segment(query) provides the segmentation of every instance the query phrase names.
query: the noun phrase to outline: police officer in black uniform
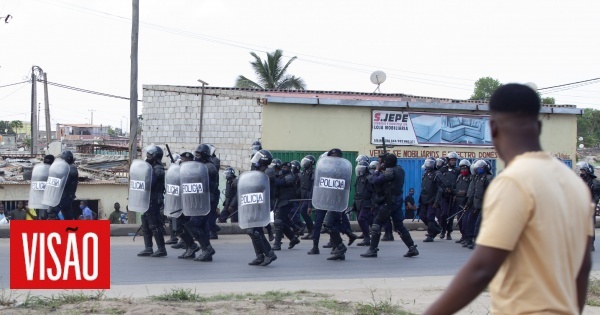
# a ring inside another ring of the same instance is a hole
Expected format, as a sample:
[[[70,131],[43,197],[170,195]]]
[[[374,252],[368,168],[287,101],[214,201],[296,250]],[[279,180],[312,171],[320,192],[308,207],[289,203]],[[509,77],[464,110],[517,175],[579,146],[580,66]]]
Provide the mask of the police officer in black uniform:
[[[475,248],[475,240],[478,234],[479,227],[481,220],[481,212],[483,204],[483,198],[487,189],[493,178],[490,167],[484,160],[478,160],[472,165],[476,173],[471,182],[469,194],[467,202],[467,207],[471,212],[469,216],[469,221],[467,224],[468,229],[467,232],[467,240],[464,246],[470,249]]]
[[[231,218],[231,222],[238,222],[237,207],[238,207],[237,192],[237,187],[238,179],[233,168],[229,167],[224,171],[224,175],[226,179],[225,199],[222,205],[223,207],[220,214],[219,219],[219,223],[225,223],[229,217]]]
[[[596,224],[596,212],[600,210],[599,208],[600,192],[600,182],[594,174],[594,167],[586,162],[580,162],[576,164],[580,171],[580,176],[589,188],[592,196],[592,201],[596,207],[593,216],[593,224],[594,228]],[[594,234],[592,244],[592,251],[595,251],[595,247],[594,243],[595,239],[595,232]]]
[[[281,165],[281,176],[275,178],[276,200],[274,227],[275,239],[272,248],[274,250],[281,250],[281,240],[284,234],[291,241],[287,249],[292,249],[297,244],[301,242],[296,236],[293,229],[294,225],[290,218],[290,212],[292,208],[292,204],[289,200],[295,198],[296,190],[296,181],[295,176],[291,174],[291,164],[287,162]]]
[[[306,225],[308,231],[306,236],[305,236],[300,239],[312,239],[313,237],[314,224],[308,210],[314,208],[311,201],[314,181],[314,166],[316,163],[316,159],[311,155],[306,155],[301,161],[301,166],[302,170],[299,174],[300,186],[300,199],[310,199],[308,200],[301,201],[299,211]]]
[[[218,201],[220,197],[220,192],[218,188],[219,183],[217,180],[216,187],[216,192],[210,198],[216,198],[217,202],[214,203],[214,207],[211,207],[208,217],[207,221],[208,225],[207,229],[208,229],[210,239],[218,239],[218,234],[217,234],[220,229],[216,222],[218,217],[217,210],[218,205]],[[210,149],[210,160],[214,165],[218,173],[220,169],[220,159],[216,155],[216,148],[211,144],[206,144]]]
[[[251,265],[257,265],[266,266],[276,260],[277,258],[269,242],[266,238],[262,227],[254,227],[246,230],[252,241],[256,256],[257,257],[248,264]],[[269,167],[273,160],[272,155],[269,151],[262,149],[257,150],[252,159],[251,171],[252,170],[263,172],[268,176],[270,188],[269,188],[271,197],[275,184],[275,174],[272,168]]]
[[[441,213],[440,214],[440,224],[442,228],[442,232],[440,238],[446,237],[447,240],[452,240],[451,234],[453,230],[453,217],[450,221],[448,218],[456,213],[456,206],[454,202],[454,190],[459,171],[456,164],[459,155],[455,152],[449,152],[446,157],[445,162],[440,168],[438,177],[441,183],[441,186],[439,190],[440,196],[439,195]]]
[[[367,161],[359,161],[357,166],[355,168],[356,179],[355,184],[355,190],[354,201],[351,209],[358,212],[358,224],[365,238],[356,246],[370,246],[369,228],[373,222],[374,216],[372,208],[371,201],[374,191],[372,180],[372,177],[368,170],[369,165],[368,165]]]
[[[456,183],[454,189],[454,202],[459,211],[457,215],[457,224],[461,233],[461,238],[454,242],[459,243],[463,243],[466,238],[466,222],[468,221],[468,217],[467,213],[465,209],[467,201],[468,191],[472,176],[470,169],[471,164],[468,160],[464,159],[459,162],[460,175],[457,178]]]
[[[73,154],[70,150],[66,150],[61,153],[60,158],[66,161],[69,165],[69,173],[67,177],[66,183],[59,204],[55,207],[50,207],[48,210],[48,215],[49,219],[58,219],[58,212],[62,212],[64,220],[76,220],[75,216],[72,210],[72,205],[73,201],[76,197],[76,193],[78,185],[78,172],[77,167],[74,163],[75,159]],[[44,161],[46,164],[46,159]]]
[[[191,217],[182,214],[177,218],[176,227],[176,234],[180,239],[179,243],[171,246],[172,248],[177,249],[187,249],[182,255],[178,256],[179,259],[192,259],[196,258],[196,252],[200,251],[200,246],[196,244],[191,234],[184,227],[186,223],[190,221]],[[181,163],[186,163],[194,160],[194,155],[190,152],[185,152],[180,155]]]
[[[438,207],[438,181],[435,166],[435,160],[431,158],[427,158],[425,161],[423,166],[425,171],[422,177],[421,192],[419,199],[420,208],[419,217],[428,227],[428,233],[424,242],[433,242],[434,238],[442,231],[436,221],[436,211]]]
[[[393,154],[387,153],[380,157],[378,168],[373,176],[373,184],[375,187],[382,186],[384,195],[379,198],[378,202],[382,204],[373,223],[371,230],[371,244],[367,252],[360,255],[363,257],[377,257],[378,245],[381,235],[381,227],[391,216],[394,229],[408,248],[408,252],[403,257],[412,257],[420,255],[409,232],[403,225],[404,216],[402,212],[403,200],[403,190],[405,173],[401,166],[397,166],[397,157]]]
[[[153,145],[146,148],[146,162],[152,166],[152,174],[150,196],[150,204],[148,210],[141,216],[143,236],[144,237],[145,249],[138,254],[138,256],[162,257],[167,255],[164,237],[165,232],[163,224],[161,206],[163,206],[165,186],[165,172],[164,167],[161,161],[163,156],[163,150],[157,146]],[[157,251],[153,253],[153,245],[152,240],[153,236],[157,246]]]

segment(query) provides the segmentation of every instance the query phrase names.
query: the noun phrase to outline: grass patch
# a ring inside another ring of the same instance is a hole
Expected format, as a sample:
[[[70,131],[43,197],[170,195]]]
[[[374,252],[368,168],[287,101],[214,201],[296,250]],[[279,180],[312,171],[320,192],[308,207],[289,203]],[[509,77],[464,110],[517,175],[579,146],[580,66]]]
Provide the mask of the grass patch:
[[[392,303],[388,301],[381,301],[377,302],[365,303],[360,303],[355,306],[354,314],[367,315],[411,315],[412,313],[408,312],[398,305]]]
[[[174,302],[183,302],[181,301],[190,302],[200,302],[205,300],[200,295],[196,294],[195,290],[187,289],[175,288],[177,289],[171,289],[171,291],[160,295],[149,297],[153,300],[159,301]]]
[[[95,294],[85,294],[81,292],[77,293],[63,293],[56,295],[52,295],[49,297],[32,296],[29,294],[26,296],[25,301],[18,306],[22,308],[39,309],[46,309],[55,310],[59,308],[63,305],[72,304],[78,304],[83,302],[92,301],[99,301],[104,299],[104,291],[99,291]]]
[[[600,306],[600,279],[594,278],[593,277],[589,279],[587,296],[586,301],[586,305],[593,306]]]
[[[0,306],[12,306],[16,304],[16,300],[13,298],[11,290],[7,292],[4,288],[0,292]]]

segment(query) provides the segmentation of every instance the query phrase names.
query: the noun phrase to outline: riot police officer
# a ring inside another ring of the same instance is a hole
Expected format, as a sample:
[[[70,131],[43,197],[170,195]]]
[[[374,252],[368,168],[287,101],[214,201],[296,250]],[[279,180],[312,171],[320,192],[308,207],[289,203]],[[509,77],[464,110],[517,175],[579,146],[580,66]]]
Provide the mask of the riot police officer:
[[[330,240],[332,251],[332,256],[328,257],[327,260],[345,260],[345,255],[347,248],[343,243],[343,241],[341,237],[341,233],[345,230],[343,222],[343,218],[346,214],[344,212],[334,211],[327,211],[324,220],[323,224],[327,229],[330,236]],[[334,148],[327,152],[327,156],[333,157],[342,158],[343,153],[340,149]],[[356,237],[355,235],[354,239],[355,241]]]
[[[420,207],[419,217],[428,227],[428,233],[424,242],[433,242],[434,238],[442,231],[436,221],[436,210],[438,207],[438,184],[437,175],[435,169],[435,160],[431,158],[427,158],[423,164],[424,174],[422,175],[421,192],[419,199]]]
[[[420,255],[409,232],[403,225],[404,216],[402,212],[403,200],[403,191],[405,173],[401,166],[397,165],[397,157],[393,154],[388,153],[380,157],[380,163],[373,176],[373,185],[383,187],[384,195],[379,199],[379,203],[382,204],[374,220],[371,230],[371,243],[369,248],[361,257],[377,257],[378,245],[381,235],[381,227],[391,216],[394,229],[399,234],[401,239],[407,247],[408,250],[404,257],[412,257]]]
[[[599,211],[600,189],[600,182],[594,174],[594,167],[586,162],[580,162],[576,165],[580,171],[580,176],[589,188],[591,193],[592,198],[592,202],[596,207],[593,216],[593,223],[595,228],[596,222],[596,212]],[[595,238],[595,232],[593,236],[592,247],[592,251],[595,251],[595,244],[594,246]]]
[[[475,240],[478,234],[479,227],[481,220],[481,212],[483,204],[483,198],[488,187],[493,178],[491,171],[490,165],[483,160],[477,160],[472,166],[476,173],[470,184],[469,195],[467,201],[467,207],[471,212],[468,219],[467,228],[467,240],[464,246],[470,249],[473,249],[475,245]]]
[[[294,225],[298,229],[294,231],[297,236],[302,236],[307,226],[308,225],[301,220],[301,215],[300,210],[301,202],[297,200],[292,202],[292,208],[291,212],[290,217]],[[301,199],[301,189],[300,174],[301,166],[299,161],[294,160],[290,162],[291,166],[291,173],[295,179],[295,194],[294,199]]]
[[[257,265],[266,266],[276,260],[277,258],[269,242],[266,238],[262,227],[254,227],[246,230],[247,233],[252,241],[256,256],[257,257],[248,264],[250,265]],[[254,155],[251,161],[251,169],[265,173],[269,179],[269,192],[273,191],[275,183],[275,176],[274,172],[266,170],[272,170],[269,166],[273,160],[272,155],[268,150],[259,149]]]
[[[282,163],[280,168],[281,176],[275,178],[276,200],[274,227],[275,239],[272,248],[274,250],[281,250],[281,240],[284,234],[291,241],[287,249],[292,249],[297,244],[301,242],[296,236],[292,228],[294,225],[289,216],[292,208],[292,204],[289,200],[295,198],[296,190],[296,180],[295,176],[291,174],[291,164],[287,161],[286,163]]]
[[[368,170],[369,164],[365,161],[359,161],[355,169],[356,176],[354,202],[351,208],[358,213],[358,223],[364,238],[357,246],[370,246],[369,228],[373,222],[374,217],[371,202],[372,196],[374,192],[372,177]]]
[[[207,221],[208,227],[207,227],[209,234],[210,239],[218,239],[218,234],[217,234],[220,229],[216,223],[218,217],[217,210],[218,205],[218,201],[216,202],[214,207],[211,207],[208,217]],[[213,163],[218,172],[220,169],[220,159],[216,155],[216,147],[211,144],[206,144],[210,150],[209,154],[211,163]],[[218,181],[216,184],[216,189],[214,195],[211,195],[211,198],[215,198],[219,201],[220,193],[218,186]]]
[[[457,224],[461,233],[461,238],[455,242],[457,243],[463,243],[466,238],[466,223],[468,220],[468,215],[465,209],[467,201],[468,189],[471,181],[472,175],[470,171],[471,164],[468,160],[464,159],[459,162],[460,175],[457,178],[456,183],[454,187],[454,203],[459,210],[459,213],[455,215],[458,216]]]
[[[305,199],[300,202],[299,211],[306,225],[308,231],[306,236],[305,236],[300,239],[313,239],[314,224],[309,212],[314,208],[311,201],[314,181],[314,166],[317,160],[311,155],[306,155],[301,161],[301,166],[302,170],[299,174],[300,186],[300,199]]]
[[[178,256],[179,259],[192,259],[196,258],[196,252],[200,251],[200,246],[196,244],[191,234],[184,227],[187,222],[189,222],[191,217],[182,214],[176,218],[176,234],[181,240],[176,244],[171,246],[171,248],[178,249],[187,249],[182,255]],[[194,160],[194,155],[190,152],[185,152],[180,155],[180,164],[183,165],[183,164]]]
[[[72,210],[72,205],[73,201],[76,197],[76,193],[78,185],[78,173],[77,166],[74,164],[75,160],[73,153],[69,150],[64,150],[59,157],[69,164],[69,170],[59,204],[55,207],[50,207],[48,210],[48,215],[49,219],[57,219],[59,211],[61,212],[64,220],[74,220],[76,219]]]
[[[237,192],[237,187],[238,179],[233,168],[229,167],[224,171],[224,173],[226,180],[225,199],[222,205],[223,207],[219,217],[219,223],[225,223],[229,217],[231,218],[231,222],[238,222],[237,207],[238,207]]]
[[[457,178],[459,174],[458,168],[456,168],[456,163],[459,155],[455,152],[449,152],[447,155],[442,166],[438,170],[438,176],[441,186],[439,190],[440,210],[439,220],[442,230],[440,238],[446,237],[447,240],[452,240],[451,233],[453,230],[453,216],[451,220],[448,219],[456,213],[456,206],[454,202],[454,190]]]
[[[164,167],[161,161],[163,156],[162,148],[152,145],[146,148],[146,162],[152,166],[152,173],[150,195],[150,204],[148,210],[142,214],[141,218],[145,249],[138,254],[138,256],[162,257],[168,255],[165,248],[164,229],[162,220],[161,207],[164,199],[165,181],[165,172]],[[156,241],[157,251],[153,253],[153,248],[152,237]]]

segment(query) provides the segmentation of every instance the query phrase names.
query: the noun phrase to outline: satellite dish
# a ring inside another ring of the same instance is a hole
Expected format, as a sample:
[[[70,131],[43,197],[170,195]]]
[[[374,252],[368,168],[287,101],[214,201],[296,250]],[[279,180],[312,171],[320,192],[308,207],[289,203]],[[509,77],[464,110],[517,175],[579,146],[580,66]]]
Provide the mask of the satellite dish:
[[[578,139],[579,141],[583,141],[584,140],[583,137],[579,137]]]
[[[377,85],[375,92],[379,91],[380,93],[380,86],[386,79],[386,74],[382,71],[378,71],[380,70],[373,72],[370,77],[370,81],[374,84]]]
[[[538,88],[536,84],[532,82],[526,82],[528,83],[523,84],[529,87],[535,91],[537,91]]]
[[[579,148],[583,149],[584,148],[584,144],[579,144]]]
[[[372,73],[370,77],[370,80],[373,84],[378,85],[382,84],[386,79],[386,74],[382,71],[376,71]]]

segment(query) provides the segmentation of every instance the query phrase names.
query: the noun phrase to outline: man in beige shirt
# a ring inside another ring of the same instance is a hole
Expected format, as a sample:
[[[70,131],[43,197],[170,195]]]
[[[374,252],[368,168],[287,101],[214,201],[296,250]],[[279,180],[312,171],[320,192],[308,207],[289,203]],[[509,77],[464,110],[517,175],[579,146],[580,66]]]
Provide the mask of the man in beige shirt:
[[[582,312],[586,297],[589,273],[591,268],[590,247],[594,230],[590,220],[593,209],[590,204],[590,193],[575,173],[551,155],[543,152],[540,143],[541,123],[538,119],[540,108],[540,99],[536,92],[526,86],[517,84],[507,84],[497,89],[490,99],[490,124],[493,142],[500,157],[506,164],[506,168],[490,185],[484,197],[482,224],[475,251],[440,298],[424,314],[450,314],[455,313],[472,301],[489,284],[491,299],[491,313],[498,314],[578,314]]]

